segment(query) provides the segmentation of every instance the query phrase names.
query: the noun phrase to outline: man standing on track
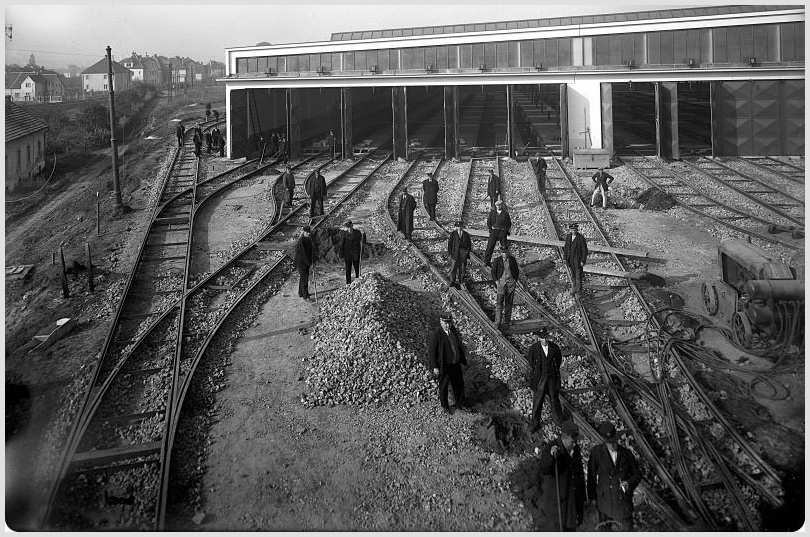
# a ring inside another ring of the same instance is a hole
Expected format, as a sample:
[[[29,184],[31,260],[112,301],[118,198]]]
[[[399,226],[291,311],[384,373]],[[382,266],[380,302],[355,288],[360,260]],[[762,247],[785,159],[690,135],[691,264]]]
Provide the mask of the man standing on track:
[[[362,243],[364,239],[363,234],[358,230],[354,229],[352,221],[348,220],[344,225],[339,251],[345,262],[346,280],[347,285],[351,283],[351,271],[353,265],[356,277],[359,278],[360,274],[360,263]]]
[[[493,170],[490,170],[490,174],[488,179],[487,192],[490,199],[490,203],[491,209],[495,209],[496,202],[502,194],[501,190],[500,179],[499,177],[495,175]]]
[[[519,278],[519,268],[516,260],[509,252],[507,248],[502,246],[500,250],[501,254],[493,263],[491,269],[492,279],[496,282],[497,292],[496,304],[495,323],[501,331],[511,323],[512,308],[515,289]]]
[[[225,149],[226,143],[225,136],[221,134],[219,138],[219,147],[220,157],[224,157],[225,155]]]
[[[487,221],[489,236],[485,252],[485,264],[491,267],[491,260],[495,245],[499,240],[501,248],[506,248],[508,236],[511,231],[511,218],[508,212],[505,208],[502,200],[495,201],[495,208],[490,211]]]
[[[205,137],[207,153],[211,155],[212,147],[212,135],[210,130],[209,130],[205,132]]]
[[[599,514],[600,525],[614,524],[617,531],[633,531],[633,494],[641,479],[641,475],[634,455],[625,447],[618,445],[615,426],[609,422],[604,422],[598,426],[598,432],[605,439],[604,443],[594,446],[591,451],[588,464],[587,490],[590,500],[595,501]]]
[[[438,376],[439,386],[439,401],[445,413],[452,414],[448,398],[448,387],[452,385],[456,408],[467,409],[464,393],[463,373],[461,366],[467,364],[466,354],[461,340],[452,322],[452,316],[448,314],[442,314],[440,320],[440,327],[433,332],[429,345],[429,363],[434,375]]]
[[[178,147],[182,147],[183,146],[184,136],[184,131],[185,133],[184,127],[182,122],[183,121],[179,122],[176,128],[176,135],[178,143]]]
[[[285,168],[285,172],[282,176],[282,182],[286,191],[285,202],[288,206],[292,206],[294,194],[295,186],[295,178],[288,163]]]
[[[310,235],[311,231],[310,226],[304,226],[302,230],[302,234],[297,241],[295,249],[295,264],[299,274],[299,283],[298,296],[307,300],[309,299],[308,284],[309,273],[314,262],[314,247],[312,239]]]
[[[541,496],[538,506],[547,524],[543,531],[574,531],[582,523],[586,496],[585,475],[580,447],[577,442],[579,431],[576,425],[569,420],[561,424],[561,434],[557,439],[545,446],[543,450],[535,447],[535,453],[541,452],[539,467],[540,478],[539,489]]]
[[[614,178],[600,167],[598,171],[592,176],[592,180],[595,184],[590,203],[591,208],[595,206],[597,193],[601,193],[603,210],[607,207],[609,185],[614,181]]]
[[[541,328],[538,334],[539,340],[530,347],[527,356],[527,360],[532,370],[532,376],[531,383],[535,390],[532,414],[532,434],[540,429],[543,401],[548,396],[554,421],[558,424],[562,421],[562,410],[559,398],[559,393],[561,386],[561,380],[560,369],[562,361],[561,351],[558,345],[548,339],[548,333],[546,328]]]
[[[329,133],[327,137],[327,148],[330,152],[329,154],[331,158],[335,158],[335,152],[336,138],[334,134],[334,131],[330,129]]]
[[[450,285],[457,288],[459,287],[459,283],[464,283],[467,262],[471,248],[471,238],[468,232],[463,229],[463,222],[460,220],[456,222],[456,229],[450,234],[448,242],[448,253],[452,263],[450,275],[451,281]]]
[[[401,195],[398,213],[397,231],[401,231],[404,235],[406,239],[411,239],[413,228],[413,218],[416,202],[406,187]]]
[[[220,132],[218,128],[214,127],[211,132],[211,140],[213,148],[215,152],[219,150],[219,142]]]
[[[535,162],[533,166],[534,171],[536,178],[539,191],[541,195],[545,195],[545,187],[547,168],[547,164],[544,158],[543,158],[538,154]]]
[[[199,133],[199,129],[197,128],[194,133],[193,137],[193,141],[195,149],[194,148],[194,153],[197,158],[201,158],[201,151],[202,139]]]
[[[563,249],[563,253],[565,261],[571,272],[572,278],[572,284],[571,295],[573,296],[581,292],[584,269],[588,254],[587,242],[583,235],[578,233],[578,224],[572,222],[569,226],[570,232],[566,237]]]
[[[310,195],[310,218],[323,215],[324,213],[324,204],[327,192],[327,188],[324,176],[321,174],[319,169],[314,172],[312,187]]]
[[[431,221],[436,221],[436,215],[435,211],[438,198],[439,185],[436,179],[432,175],[427,175],[425,180],[422,181],[423,197],[423,203]]]

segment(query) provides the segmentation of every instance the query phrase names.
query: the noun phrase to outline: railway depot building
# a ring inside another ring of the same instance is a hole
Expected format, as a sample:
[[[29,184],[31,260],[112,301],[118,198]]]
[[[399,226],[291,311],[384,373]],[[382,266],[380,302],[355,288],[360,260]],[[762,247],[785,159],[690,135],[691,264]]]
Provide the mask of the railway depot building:
[[[803,6],[715,6],[711,7],[488,23],[335,33],[329,41],[226,48],[227,124],[228,155],[234,159],[258,152],[263,138],[275,131],[287,133],[293,157],[334,130],[344,157],[372,132],[389,131],[395,157],[408,158],[413,150],[439,147],[447,158],[490,154],[512,155],[547,149],[567,157],[584,148],[609,155],[645,148],[665,158],[678,158],[681,153],[724,155],[804,154],[804,10]]]

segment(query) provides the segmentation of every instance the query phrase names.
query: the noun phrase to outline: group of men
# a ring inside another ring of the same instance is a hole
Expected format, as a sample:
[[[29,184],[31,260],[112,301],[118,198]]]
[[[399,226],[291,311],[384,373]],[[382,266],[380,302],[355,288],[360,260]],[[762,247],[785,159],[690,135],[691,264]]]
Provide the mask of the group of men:
[[[199,124],[193,126],[194,133],[192,138],[194,145],[194,153],[197,158],[200,158],[202,154],[202,147],[203,141],[205,141],[208,154],[218,151],[220,157],[224,157],[224,153],[226,142],[225,138],[221,131],[216,127],[203,133],[202,129]],[[176,127],[176,135],[178,147],[182,147],[184,140],[186,128],[181,120]]]
[[[269,155],[274,155],[278,154],[280,158],[286,162],[288,154],[288,143],[286,135],[275,132],[272,132],[269,138],[269,142],[266,148],[266,153]]]
[[[351,274],[353,268],[356,279],[360,277],[360,265],[364,244],[366,240],[365,234],[355,228],[351,220],[347,220],[341,228],[339,242],[337,248],[338,255],[344,260],[345,266],[346,285],[350,284],[352,280]],[[296,268],[299,274],[299,288],[298,293],[300,297],[306,300],[310,300],[308,280],[310,275],[314,268],[314,264],[317,257],[317,249],[312,237],[311,226],[303,226],[301,235],[296,243],[294,257]]]

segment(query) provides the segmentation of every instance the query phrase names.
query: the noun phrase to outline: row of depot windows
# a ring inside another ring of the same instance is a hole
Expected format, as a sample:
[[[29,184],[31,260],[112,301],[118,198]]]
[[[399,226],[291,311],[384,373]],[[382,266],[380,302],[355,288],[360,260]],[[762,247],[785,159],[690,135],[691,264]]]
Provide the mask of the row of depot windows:
[[[398,71],[417,70],[478,69],[482,66],[494,70],[513,68],[552,68],[576,66],[641,65],[685,65],[691,60],[699,64],[747,63],[750,58],[756,58],[757,62],[804,61],[804,23],[767,24],[707,29],[679,30],[586,37],[558,38],[455,45],[281,56],[236,58],[236,74],[332,71]]]

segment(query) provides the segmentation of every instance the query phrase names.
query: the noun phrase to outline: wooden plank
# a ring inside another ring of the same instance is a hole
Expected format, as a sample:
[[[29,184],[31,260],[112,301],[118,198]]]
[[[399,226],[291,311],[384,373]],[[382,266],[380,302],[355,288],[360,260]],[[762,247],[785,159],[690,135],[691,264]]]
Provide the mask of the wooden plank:
[[[151,443],[140,444],[101,450],[95,450],[78,453],[73,457],[72,465],[91,465],[106,464],[118,460],[151,455],[160,452],[161,446],[161,442],[149,442]]]
[[[595,244],[588,244],[588,250],[592,252],[607,253],[631,257],[644,258],[649,258],[649,252],[645,251],[611,247]],[[556,239],[533,237],[518,235],[510,235],[507,240],[541,246],[564,247],[564,241]],[[488,232],[481,230],[467,230],[472,237],[481,238],[488,238]]]

